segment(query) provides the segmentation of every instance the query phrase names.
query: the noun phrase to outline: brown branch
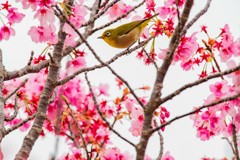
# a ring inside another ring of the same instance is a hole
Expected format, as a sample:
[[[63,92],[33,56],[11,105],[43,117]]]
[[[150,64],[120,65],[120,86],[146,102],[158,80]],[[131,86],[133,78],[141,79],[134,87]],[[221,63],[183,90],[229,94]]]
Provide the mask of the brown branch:
[[[229,144],[234,155],[235,155],[235,151],[233,145],[227,137],[222,137],[222,139],[225,139],[228,143]]]
[[[4,99],[4,105],[8,99],[12,96],[17,93],[17,91],[27,83],[28,79],[27,77],[25,80],[24,78],[24,82],[23,80],[20,85],[12,92]]]
[[[161,66],[157,71],[157,74],[154,86],[153,85],[153,90],[149,101],[145,107],[144,110],[144,119],[142,131],[140,140],[136,148],[137,156],[136,160],[143,160],[148,142],[152,134],[152,132],[150,132],[152,128],[151,123],[152,125],[153,112],[154,112],[156,108],[158,108],[161,102],[161,99],[163,84],[164,79],[170,66],[172,62],[175,51],[179,44],[182,36],[181,35],[182,30],[185,25],[187,21],[192,7],[194,2],[194,0],[186,0],[184,8],[177,26],[174,31],[173,35],[170,41],[169,48],[163,62]]]
[[[30,66],[33,59],[34,53],[32,50],[28,63],[27,66]]]
[[[195,15],[193,19],[191,21],[187,23],[183,30],[181,34],[182,35],[186,34],[187,30],[201,17],[207,12],[210,6],[212,0],[208,0],[205,6],[199,13]]]
[[[17,129],[26,123],[35,118],[36,114],[32,114],[32,115],[23,120],[19,123],[6,130],[5,134],[7,135],[8,134],[13,131]]]
[[[158,66],[154,59],[149,55],[145,49],[143,49],[143,50],[145,54],[151,61],[156,69],[157,71],[159,67]]]
[[[6,74],[4,81],[9,80],[16,78],[21,77],[29,73],[37,73],[43,69],[44,68],[48,67],[49,65],[49,60],[44,60],[46,61],[43,61],[37,64],[38,65],[30,66],[28,65],[20,69],[13,71],[7,71]]]
[[[77,76],[78,75],[84,72],[88,72],[91,71],[105,67],[107,66],[105,65],[109,65],[117,60],[121,57],[128,54],[130,52],[132,52],[140,48],[150,41],[153,37],[150,37],[150,38],[144,41],[143,41],[138,45],[134,47],[127,50],[125,50],[115,55],[114,57],[107,61],[102,64],[95,65],[91,67],[83,68],[73,73],[67,77],[59,81],[58,82],[57,84],[58,86],[66,83]]]
[[[68,138],[70,138],[73,142],[76,148],[78,149],[82,148],[81,147],[77,141],[76,138],[75,134],[73,132],[72,127],[69,123],[68,126],[68,128],[70,132],[71,136],[67,134],[66,134]]]
[[[91,93],[94,104],[98,112],[98,113],[104,122],[107,124],[108,128],[120,138],[135,148],[136,147],[135,144],[128,140],[115,130],[107,120],[104,116],[99,107],[99,104],[98,104],[95,96],[93,92],[92,87],[89,80],[86,71],[85,74],[85,78],[87,82],[88,88],[89,86],[90,93]]]
[[[46,117],[46,114],[49,100],[52,93],[56,85],[55,83],[57,82],[61,65],[61,61],[63,57],[63,52],[64,42],[66,38],[66,34],[62,30],[65,22],[61,18],[60,21],[58,35],[58,42],[54,45],[53,54],[53,61],[55,62],[50,61],[49,68],[49,69],[46,82],[40,96],[39,104],[38,104],[36,117],[32,126],[30,130],[24,139],[21,147],[19,151],[15,157],[15,160],[29,159],[28,158],[30,153],[36,141],[40,135],[44,121]],[[67,7],[70,7],[67,9],[70,9],[73,4],[73,0],[69,0],[65,2]]]
[[[101,60],[99,56],[98,56],[94,50],[87,41],[82,35],[76,28],[65,16],[57,6],[56,7],[56,8],[61,16],[64,17],[65,20],[67,24],[69,24],[72,28],[77,33],[81,40],[85,43],[88,48],[92,53],[97,60],[103,65],[105,66],[116,76],[123,82],[124,82],[127,87],[128,87],[130,91],[133,96],[142,107],[144,107],[143,103],[140,100],[137,96],[134,91],[130,86],[126,80],[125,80],[114,71],[111,67]],[[129,49],[127,49],[125,50],[129,51]]]
[[[230,69],[229,69],[225,71],[213,74],[206,77],[198,80],[194,82],[189,83],[183,86],[176,90],[172,93],[163,98],[162,99],[161,104],[164,103],[169,100],[173,98],[178,95],[185,90],[192,87],[203,83],[211,79],[219,77],[223,77],[223,76],[234,72],[240,70],[240,65],[234,68]]]
[[[221,99],[217,101],[210,103],[206,105],[204,105],[194,110],[187,113],[181,115],[174,118],[173,118],[165,123],[161,125],[160,126],[153,129],[151,129],[151,133],[153,133],[166,126],[171,124],[173,122],[179,119],[181,119],[185,117],[196,113],[200,111],[205,108],[212,107],[213,107],[218,104],[233,100],[239,97],[240,97],[240,93],[238,93],[238,94],[224,98]]]
[[[16,119],[16,117],[18,113],[18,104],[17,106],[18,95],[16,95],[15,98],[14,111],[13,115],[12,115],[9,117],[5,116],[5,121],[8,121],[6,122],[13,120],[15,117]]]
[[[4,107],[4,98],[2,93],[4,78],[5,80],[5,68],[3,64],[2,50],[0,48],[0,143],[5,135],[4,118],[5,120]],[[1,151],[1,147],[0,149]]]
[[[82,25],[81,27],[88,26],[90,24],[91,24],[97,19],[101,16],[111,7],[119,1],[121,0],[115,0],[113,1],[107,5],[104,9],[105,10],[102,10],[97,14],[93,16],[90,20],[83,24]]]
[[[92,34],[93,33],[97,31],[105,28],[113,24],[122,19],[126,17],[132,12],[134,11],[145,3],[145,0],[143,0],[143,1],[139,3],[139,4],[135,6],[125,13],[118,17],[114,20],[103,25],[92,30]]]
[[[238,145],[237,141],[238,141],[236,134],[238,134],[236,132],[236,128],[235,124],[232,124],[232,137],[234,149],[235,152],[234,153],[236,160],[240,160],[239,156]]]
[[[157,131],[157,132],[159,136],[160,144],[160,148],[159,153],[157,159],[160,160],[161,160],[163,155],[164,149],[164,139],[162,134],[160,130]],[[156,119],[154,119],[153,123],[154,121],[154,126],[157,127],[158,125],[156,121]]]
[[[64,101],[70,110],[70,116],[72,117],[76,127],[78,131],[80,136],[83,143],[83,147],[86,153],[87,159],[88,160],[90,160],[90,158],[88,154],[87,145],[83,136],[82,130],[79,126],[77,121],[74,115],[73,114],[69,104],[66,98],[63,98]],[[73,132],[74,138],[75,136]]]

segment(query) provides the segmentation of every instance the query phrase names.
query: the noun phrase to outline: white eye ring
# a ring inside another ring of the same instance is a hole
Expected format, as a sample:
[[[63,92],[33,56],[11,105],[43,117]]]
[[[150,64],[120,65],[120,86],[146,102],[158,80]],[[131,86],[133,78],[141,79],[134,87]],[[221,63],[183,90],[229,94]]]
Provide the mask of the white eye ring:
[[[108,38],[110,36],[110,32],[106,32],[105,36],[106,35]]]

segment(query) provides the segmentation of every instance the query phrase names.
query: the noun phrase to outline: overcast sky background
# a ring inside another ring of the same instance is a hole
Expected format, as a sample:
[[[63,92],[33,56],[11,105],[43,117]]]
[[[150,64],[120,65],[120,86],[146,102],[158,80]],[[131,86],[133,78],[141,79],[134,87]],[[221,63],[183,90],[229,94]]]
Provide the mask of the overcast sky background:
[[[193,123],[188,117],[175,122],[167,127],[163,134],[164,138],[164,151],[170,151],[171,155],[177,160],[195,160],[205,156],[219,158],[227,155],[231,156],[230,148],[225,141],[218,137],[212,138],[211,140],[204,142],[197,139],[195,129],[192,128]],[[16,36],[11,38],[9,41],[0,43],[0,47],[3,51],[3,61],[7,70],[13,70],[25,66],[28,61],[30,53],[33,49],[37,55],[41,52],[45,45],[32,43],[31,39],[27,34],[29,27],[36,22],[32,20],[32,16],[26,16],[23,23],[16,25]],[[201,25],[207,25],[209,33],[214,37],[219,34],[219,28],[222,28],[227,22],[236,40],[240,35],[240,21],[239,17],[240,13],[240,0],[213,0],[209,11],[190,29],[189,34],[196,30],[199,31]],[[111,65],[122,77],[128,81],[132,88],[136,88],[145,85],[153,86],[155,78],[155,71],[153,66],[146,67],[143,63],[135,58],[136,52],[119,60],[115,63]],[[177,98],[174,98],[171,102],[164,104],[171,112],[171,118],[192,110],[192,106],[201,105],[209,93],[208,84],[205,84],[186,91]],[[201,72],[201,67],[193,72],[183,72],[179,65],[175,65],[170,70],[167,75],[164,86],[163,94],[165,95],[185,84],[193,81],[198,78],[197,74]],[[55,140],[52,135],[47,135],[46,137],[38,139],[31,153],[30,160],[47,160],[53,151]],[[26,133],[14,132],[6,136],[3,140],[1,146],[6,160],[13,159],[19,148]],[[98,31],[88,40],[103,60],[107,60],[121,51],[110,47],[101,40],[96,39],[103,31]],[[89,73],[90,81],[95,84],[104,83],[109,83],[113,86],[109,92],[113,95],[117,94],[115,91],[115,85],[114,78],[106,68]],[[158,155],[159,142],[157,135],[150,139],[147,153],[153,157]],[[135,153],[133,148],[113,135],[114,139],[114,143],[122,149],[131,153]],[[205,4],[207,0],[196,0],[190,18],[202,8]],[[129,137],[129,133],[125,131],[127,127],[119,124],[115,127],[122,134]],[[60,154],[68,152],[64,140],[61,140]],[[160,40],[156,43],[161,48],[166,48],[168,44],[167,41]],[[88,65],[91,66],[96,63],[91,57],[89,52]],[[99,20],[99,24],[106,22],[106,18]],[[137,142],[137,137],[131,140]],[[138,93],[141,94],[148,94],[146,93]],[[125,21],[130,22],[129,19]],[[123,20],[121,23],[125,23]]]

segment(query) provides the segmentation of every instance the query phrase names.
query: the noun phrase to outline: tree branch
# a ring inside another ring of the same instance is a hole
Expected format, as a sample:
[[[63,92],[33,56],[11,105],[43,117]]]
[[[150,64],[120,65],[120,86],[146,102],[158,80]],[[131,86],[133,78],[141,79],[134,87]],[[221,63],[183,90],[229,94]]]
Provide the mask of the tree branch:
[[[5,135],[4,118],[5,120],[4,107],[4,100],[2,92],[3,87],[3,83],[5,76],[5,68],[3,64],[2,50],[0,48],[0,143]],[[0,149],[1,151],[1,147]]]
[[[234,149],[235,152],[234,153],[236,160],[239,160],[240,159],[239,156],[238,145],[237,140],[238,142],[237,138],[236,133],[237,135],[236,131],[236,127],[235,124],[232,124],[232,137]]]
[[[17,106],[18,95],[16,95],[15,98],[14,108],[14,112],[13,115],[12,115],[9,117],[5,116],[5,121],[10,121],[14,119],[14,117],[15,119],[18,113],[18,104]]]
[[[17,129],[29,121],[35,118],[36,114],[32,114],[32,115],[23,120],[19,123],[6,130],[6,134],[5,132],[6,135],[13,131]]]
[[[59,19],[60,21],[58,35],[58,42],[54,45],[53,54],[53,61],[50,61],[49,67],[49,71],[48,73],[46,82],[40,96],[39,104],[38,104],[36,117],[34,121],[33,125],[28,133],[25,137],[23,141],[23,143],[19,151],[15,157],[15,160],[18,160],[27,159],[36,141],[40,135],[45,118],[48,105],[51,94],[56,86],[55,82],[56,83],[58,79],[60,67],[61,67],[61,61],[63,57],[63,52],[64,42],[66,38],[66,33],[62,31],[64,23],[65,23],[63,19]],[[66,9],[70,9],[73,4],[73,0],[69,0],[65,2],[67,7],[69,7]]]
[[[139,3],[139,4],[135,6],[131,9],[125,13],[118,17],[114,20],[103,25],[92,30],[92,34],[93,33],[97,31],[105,28],[109,26],[110,26],[110,25],[115,23],[121,19],[125,18],[126,16],[127,18],[127,14],[128,15],[132,12],[134,11],[145,3],[145,0],[143,0],[143,1]]]
[[[100,109],[95,96],[93,92],[92,87],[89,80],[88,79],[87,73],[85,73],[85,78],[87,82],[88,88],[89,86],[90,93],[91,93],[94,104],[98,112],[98,113],[102,119],[107,125],[112,132],[114,133],[120,138],[135,148],[135,144],[125,138],[114,129],[107,120],[104,116]]]
[[[185,90],[192,87],[203,83],[211,79],[224,76],[225,75],[232,73],[236,71],[240,70],[240,65],[234,68],[230,69],[229,69],[225,71],[213,74],[206,77],[198,80],[194,82],[189,83],[183,86],[176,90],[172,93],[163,98],[162,97],[161,104],[162,104],[178,95]]]
[[[240,97],[240,93],[237,94],[233,96],[227,97],[211,103],[206,105],[204,105],[194,110],[184,114],[171,119],[172,120],[170,120],[163,124],[158,127],[155,128],[151,130],[151,133],[153,133],[166,126],[169,125],[173,122],[179,119],[181,119],[185,117],[196,113],[205,108],[212,107],[213,107],[218,104],[233,100],[239,97]]]
[[[23,80],[20,85],[12,92],[4,99],[4,105],[8,99],[15,94],[16,94],[17,91],[27,83],[28,79],[27,77],[25,80],[24,78],[24,82]]]

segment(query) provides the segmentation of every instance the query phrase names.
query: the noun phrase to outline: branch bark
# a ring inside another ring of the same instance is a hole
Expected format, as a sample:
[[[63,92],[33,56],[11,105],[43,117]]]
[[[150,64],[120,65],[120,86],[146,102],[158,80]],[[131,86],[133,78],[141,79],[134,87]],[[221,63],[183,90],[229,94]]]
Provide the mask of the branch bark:
[[[46,82],[44,87],[41,93],[35,120],[34,121],[33,125],[28,133],[25,137],[23,141],[23,143],[20,149],[15,158],[15,160],[24,160],[28,158],[32,149],[42,130],[42,128],[44,121],[46,117],[46,113],[50,97],[56,86],[56,83],[58,79],[58,75],[61,65],[60,63],[63,57],[63,51],[64,43],[66,36],[66,32],[65,34],[62,30],[64,23],[63,19],[60,19],[60,27],[58,33],[58,42],[54,45],[53,56],[52,55],[53,60],[51,60],[49,66],[49,70]],[[68,0],[66,5],[67,7],[71,7],[73,3],[73,0]]]
[[[175,50],[179,44],[181,38],[180,34],[187,21],[194,1],[192,0],[187,0],[182,14],[180,18],[180,20],[176,28],[170,42],[168,51],[161,67],[157,70],[157,74],[153,90],[150,99],[148,103],[144,109],[144,119],[142,132],[140,140],[136,148],[137,154],[137,160],[143,160],[144,158],[145,153],[148,141],[151,135],[151,132],[148,132],[151,130],[151,126],[153,114],[154,110],[160,105],[161,101],[160,97],[161,97],[162,84],[169,67],[171,64]]]

